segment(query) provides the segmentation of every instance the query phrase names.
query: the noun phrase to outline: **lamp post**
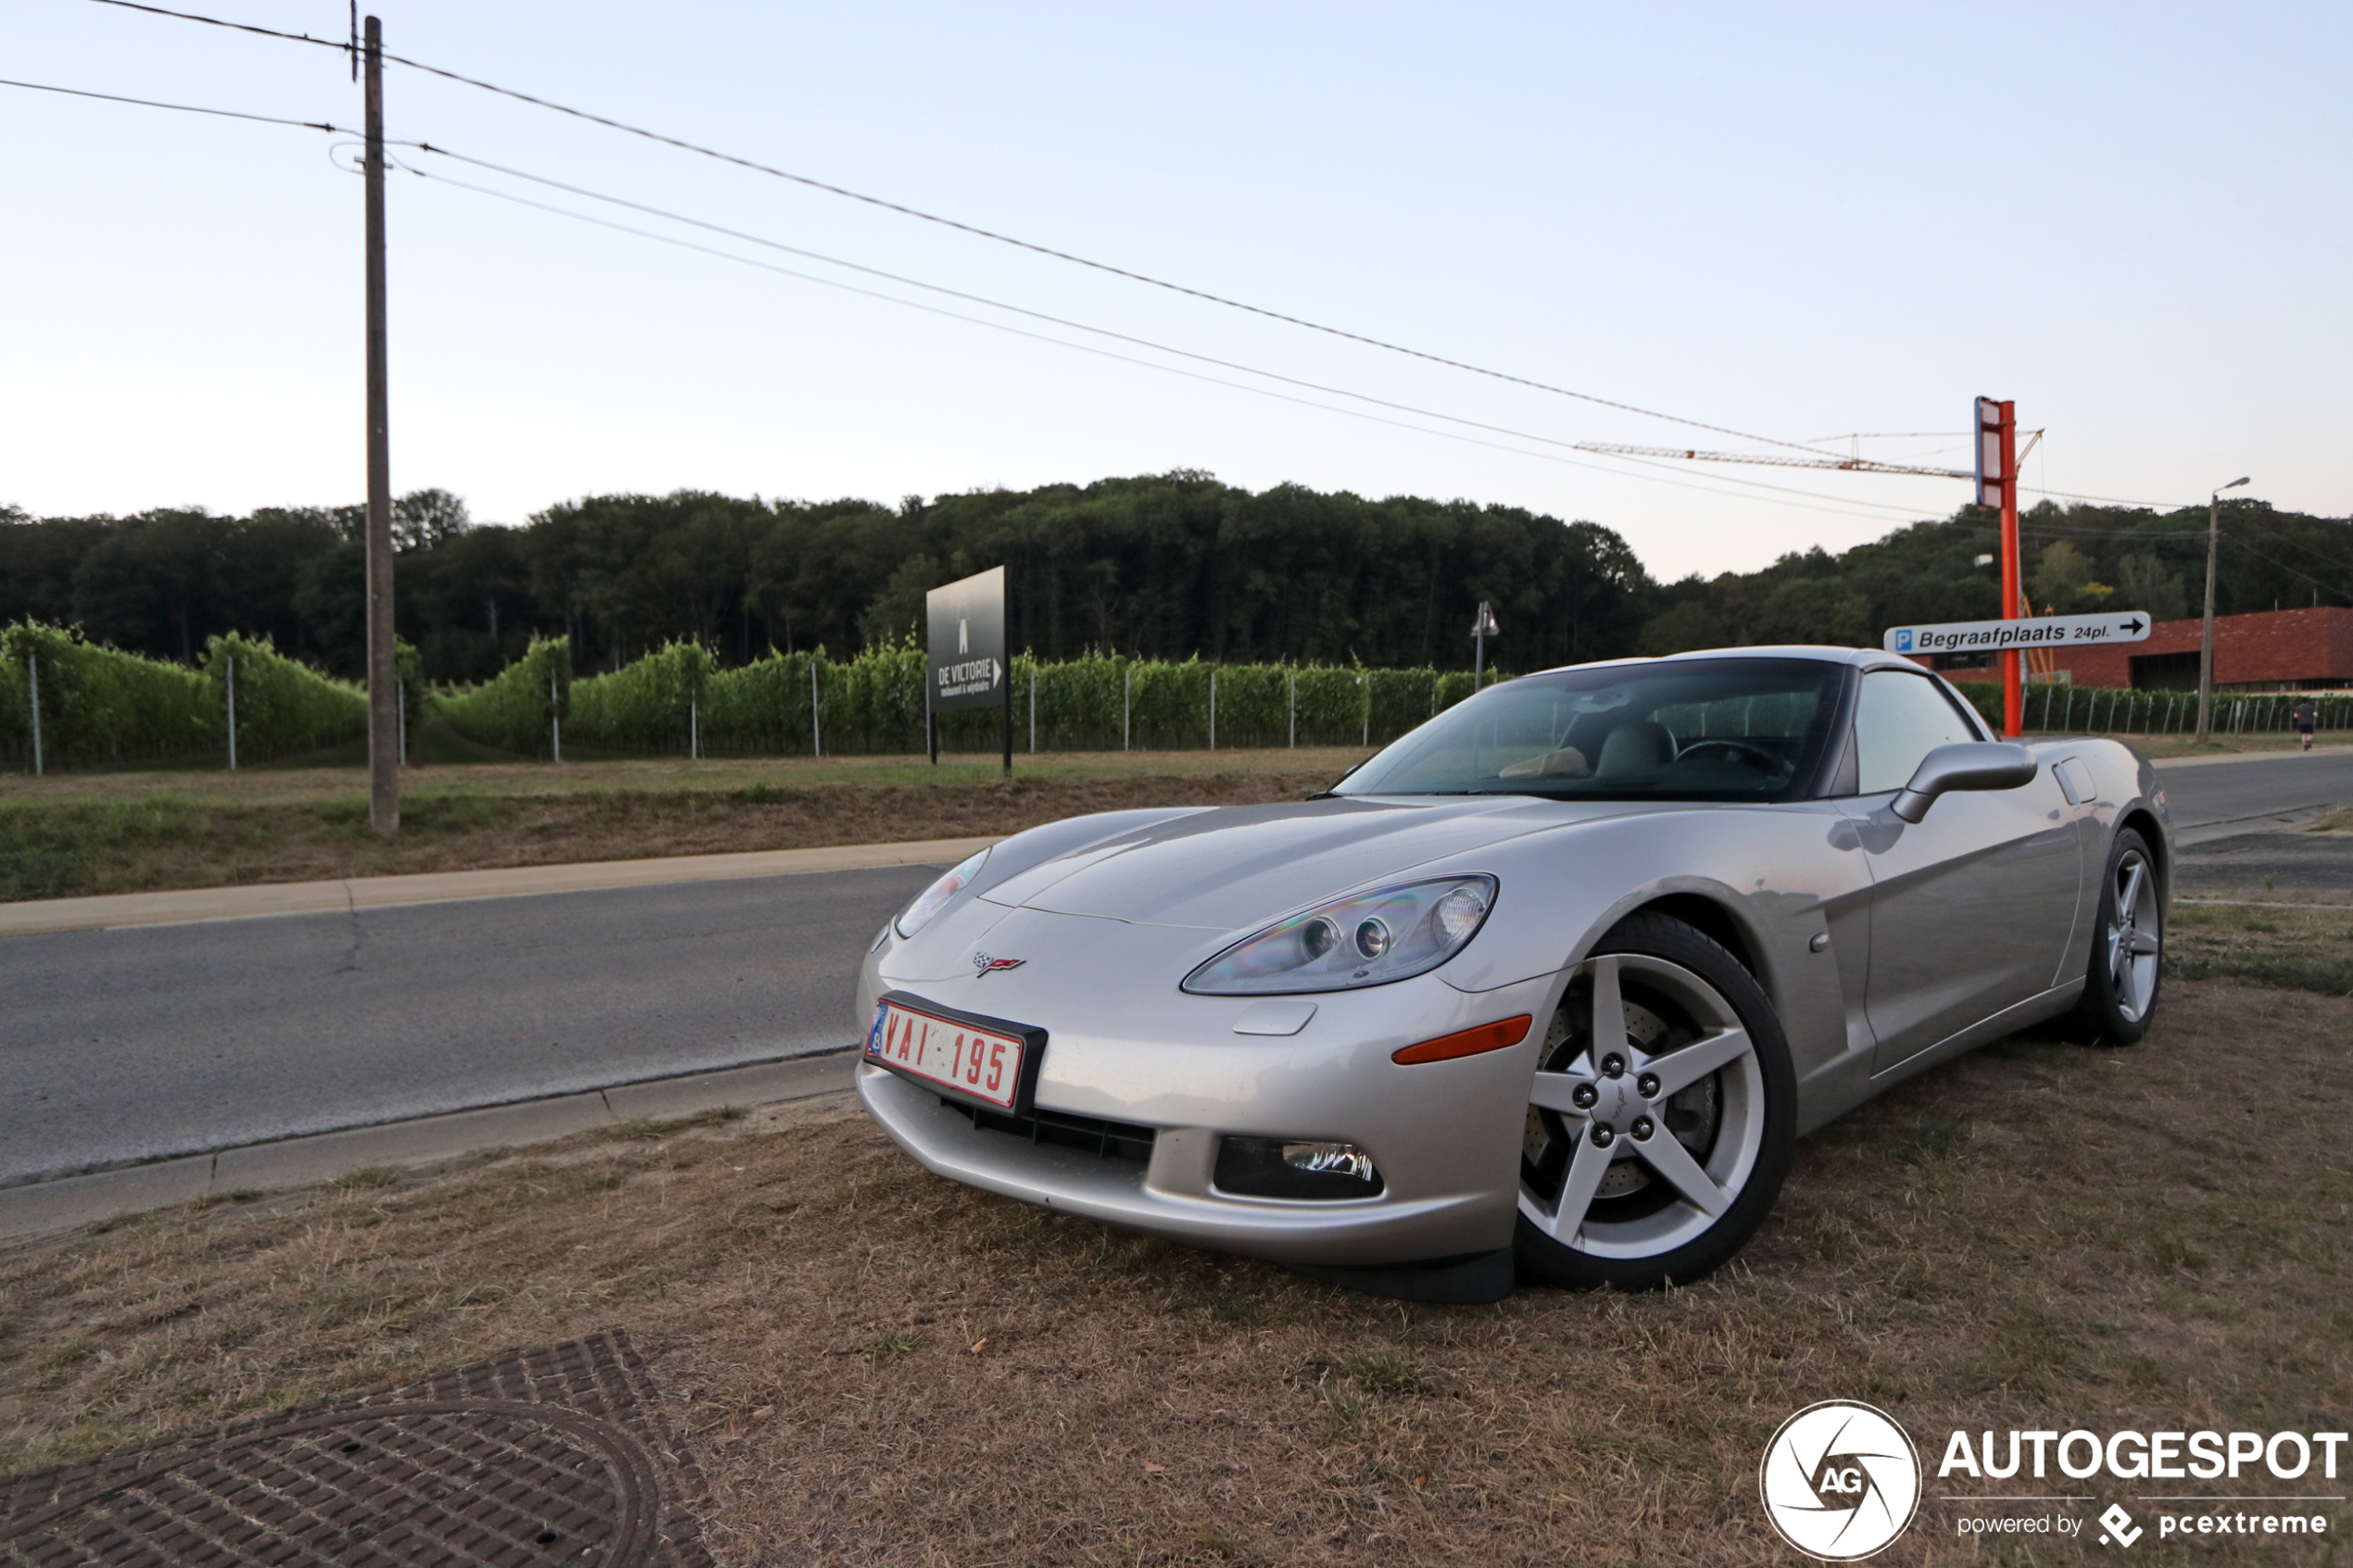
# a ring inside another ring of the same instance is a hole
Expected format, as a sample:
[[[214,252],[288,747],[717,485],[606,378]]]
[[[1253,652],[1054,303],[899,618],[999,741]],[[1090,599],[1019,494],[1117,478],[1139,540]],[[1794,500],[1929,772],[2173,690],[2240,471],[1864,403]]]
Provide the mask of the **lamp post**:
[[[2213,671],[2216,569],[2219,533],[2219,497],[2221,491],[2248,484],[2249,477],[2243,476],[2219,487],[2209,495],[2209,535],[2204,597],[2203,624],[2199,678],[2196,743],[2204,746],[2209,737]]]
[[[1500,635],[1500,629],[1489,601],[1481,601],[1478,605],[1471,633],[1475,642],[1474,684],[1474,696],[1478,691],[1483,676],[1484,644],[1488,637]]]

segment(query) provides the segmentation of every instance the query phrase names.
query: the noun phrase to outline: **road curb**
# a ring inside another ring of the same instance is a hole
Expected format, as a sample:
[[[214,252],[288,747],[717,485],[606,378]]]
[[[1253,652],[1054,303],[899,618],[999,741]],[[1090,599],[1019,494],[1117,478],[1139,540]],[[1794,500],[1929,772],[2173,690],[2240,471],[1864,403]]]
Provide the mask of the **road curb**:
[[[842,1050],[279,1140],[0,1189],[0,1241],[40,1236],[131,1212],[243,1192],[261,1192],[311,1185],[367,1167],[426,1163],[487,1148],[540,1142],[641,1119],[678,1117],[729,1106],[744,1109],[849,1090],[857,1055]]]
[[[0,903],[0,937],[275,915],[351,910],[465,899],[616,888],[958,861],[1000,840],[981,837],[581,863]]]
[[[2151,766],[2161,771],[2188,767],[2197,767],[2229,763],[2346,755],[2353,752],[2353,746],[2340,745],[2316,746],[2309,753],[2294,746],[2252,751],[2185,756],[2152,759]],[[2122,737],[2129,743],[2131,736]]]

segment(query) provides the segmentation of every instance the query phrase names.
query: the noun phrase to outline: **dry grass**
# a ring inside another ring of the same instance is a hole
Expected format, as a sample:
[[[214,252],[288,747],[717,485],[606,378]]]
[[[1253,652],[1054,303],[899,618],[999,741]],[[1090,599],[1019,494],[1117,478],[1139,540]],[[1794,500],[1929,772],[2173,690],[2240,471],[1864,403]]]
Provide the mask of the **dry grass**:
[[[2272,902],[2197,903],[2176,897],[2170,906],[2166,964],[2169,974],[2194,979],[2228,978],[2343,997],[2353,997],[2353,906],[2331,908]]]
[[[12,781],[0,793],[0,900],[1013,833],[1079,813],[1139,806],[1244,804],[1298,798],[1327,784],[1363,754],[1301,750],[1055,760],[1053,768],[1022,769],[1011,784],[978,764],[930,769],[913,761],[604,764],[425,770],[405,792],[401,836],[387,846],[368,832],[366,797],[348,775],[334,775],[340,793],[286,793],[285,780],[263,774],[133,774]]]
[[[1695,1287],[1645,1298],[1528,1291],[1497,1308],[1440,1310],[1348,1295],[1264,1266],[1138,1239],[930,1178],[840,1101],[573,1142],[242,1203],[156,1213],[0,1256],[0,1465],[19,1468],[619,1323],[673,1390],[713,1491],[711,1540],[730,1562],[965,1563],[1782,1562],[1755,1503],[1755,1465],[1774,1424],[1813,1399],[1858,1397],[1890,1408],[1933,1453],[1953,1427],[2343,1428],[2353,1399],[2353,1189],[2343,1130],[2353,1105],[2353,1004],[2213,983],[2176,986],[2160,1027],[2132,1051],[2014,1040],[1904,1086],[1806,1143],[1777,1216],[1735,1268]],[[1998,1549],[1956,1540],[1944,1504],[1929,1503],[1901,1561],[1977,1561]],[[2201,1560],[2288,1562],[2276,1542],[2242,1548],[2209,1538]]]

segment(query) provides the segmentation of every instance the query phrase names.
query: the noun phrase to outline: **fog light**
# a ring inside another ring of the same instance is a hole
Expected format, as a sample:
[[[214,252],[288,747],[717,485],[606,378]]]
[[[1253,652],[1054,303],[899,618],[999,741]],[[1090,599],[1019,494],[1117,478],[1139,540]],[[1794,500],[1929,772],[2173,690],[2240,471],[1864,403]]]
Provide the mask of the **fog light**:
[[[1218,1189],[1233,1195],[1302,1200],[1359,1199],[1378,1196],[1384,1188],[1383,1180],[1367,1153],[1353,1144],[1333,1141],[1227,1136],[1222,1139],[1214,1179]]]

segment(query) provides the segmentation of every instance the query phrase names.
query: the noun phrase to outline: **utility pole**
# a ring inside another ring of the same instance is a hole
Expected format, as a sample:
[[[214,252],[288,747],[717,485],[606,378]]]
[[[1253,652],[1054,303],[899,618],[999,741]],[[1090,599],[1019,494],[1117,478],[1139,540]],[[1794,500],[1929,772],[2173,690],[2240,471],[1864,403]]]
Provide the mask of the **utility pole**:
[[[391,838],[398,830],[398,750],[390,481],[389,477],[384,178],[381,31],[378,17],[365,19],[365,161],[367,505],[366,508],[367,642],[371,828],[378,836]]]
[[[2001,620],[2009,621],[2020,618],[2021,579],[2018,526],[2015,403],[1979,397],[1974,405],[1977,432],[1977,504],[2000,507]],[[2001,653],[2004,687],[2004,736],[2014,740],[2022,734],[2022,685],[2023,650],[2013,648]]]
[[[1500,629],[1489,601],[1480,601],[1475,615],[1472,634],[1475,644],[1474,676],[1474,696],[1478,691],[1483,676],[1484,644],[1487,637],[1500,635]]]
[[[2197,721],[2196,739],[2199,746],[2208,743],[2211,706],[2215,623],[2216,572],[2219,537],[2219,492],[2248,484],[2249,477],[2243,476],[2209,493],[2209,533],[2204,598]]]

